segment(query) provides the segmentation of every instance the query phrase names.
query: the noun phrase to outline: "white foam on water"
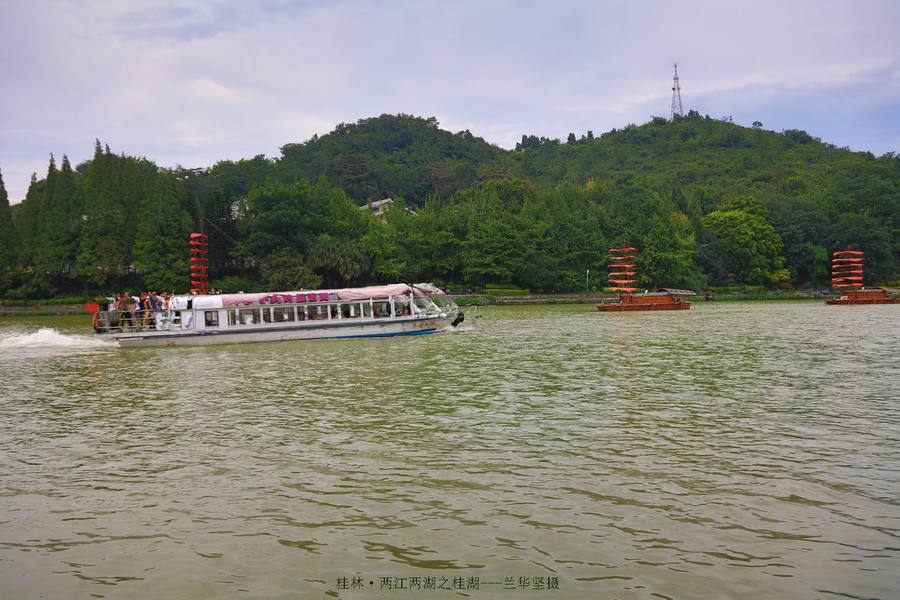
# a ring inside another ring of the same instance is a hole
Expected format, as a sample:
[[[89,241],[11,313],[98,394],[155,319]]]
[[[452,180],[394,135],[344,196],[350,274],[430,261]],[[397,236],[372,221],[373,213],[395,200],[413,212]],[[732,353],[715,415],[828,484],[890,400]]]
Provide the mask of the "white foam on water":
[[[15,348],[52,348],[56,347],[77,348],[106,347],[116,347],[115,341],[96,338],[88,335],[70,335],[61,333],[57,329],[45,327],[33,332],[14,334],[0,333],[0,349]]]

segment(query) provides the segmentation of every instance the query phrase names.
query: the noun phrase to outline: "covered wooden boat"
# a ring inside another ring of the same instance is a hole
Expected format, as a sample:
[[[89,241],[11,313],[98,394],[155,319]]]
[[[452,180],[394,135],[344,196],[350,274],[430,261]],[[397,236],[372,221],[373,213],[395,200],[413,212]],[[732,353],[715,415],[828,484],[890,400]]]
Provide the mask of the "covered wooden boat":
[[[695,295],[694,291],[666,288],[660,288],[657,292],[631,293],[621,294],[617,300],[596,304],[596,308],[600,311],[609,312],[628,311],[686,310],[690,308],[691,302],[684,300],[684,296]]]
[[[668,288],[661,288],[655,292],[636,293],[636,288],[632,287],[636,282],[636,264],[638,249],[623,243],[621,247],[609,248],[609,282],[614,285],[608,289],[619,294],[616,300],[604,302],[596,305],[597,310],[604,312],[671,310],[684,310],[690,308],[691,303],[683,299],[684,296],[695,295],[693,291]]]
[[[848,290],[844,291],[840,297],[826,299],[825,303],[831,305],[859,305],[882,304],[900,304],[900,296],[892,296],[886,288],[862,288],[860,289]]]

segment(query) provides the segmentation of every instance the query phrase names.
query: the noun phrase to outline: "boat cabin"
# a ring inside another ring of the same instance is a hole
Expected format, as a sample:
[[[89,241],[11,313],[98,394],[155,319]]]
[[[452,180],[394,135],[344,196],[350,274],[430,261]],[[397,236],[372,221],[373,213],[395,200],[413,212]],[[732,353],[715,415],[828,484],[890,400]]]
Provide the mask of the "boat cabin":
[[[412,286],[404,284],[364,288],[266,293],[210,295],[181,295],[170,298],[168,309],[156,311],[148,315],[142,310],[134,315],[115,311],[99,311],[93,327],[97,333],[152,332],[258,329],[303,325],[314,322],[321,325],[371,321],[413,319],[445,316],[445,310],[438,304],[443,302]]]

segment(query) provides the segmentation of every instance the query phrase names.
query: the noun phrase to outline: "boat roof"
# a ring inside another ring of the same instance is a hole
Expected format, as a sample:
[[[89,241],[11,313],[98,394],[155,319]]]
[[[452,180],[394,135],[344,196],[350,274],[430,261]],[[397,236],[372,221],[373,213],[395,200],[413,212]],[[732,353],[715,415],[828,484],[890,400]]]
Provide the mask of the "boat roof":
[[[688,290],[669,288],[659,288],[658,291],[668,293],[674,295],[684,296],[689,295],[696,295],[695,291]]]
[[[412,293],[417,297],[426,297],[426,292],[416,286],[403,283],[352,288],[306,290],[212,295],[201,295],[193,296],[192,307],[198,309],[205,309],[224,308],[236,306],[254,306],[304,301],[355,301],[406,295]],[[176,308],[186,308],[186,301],[191,296],[181,296],[185,306]]]

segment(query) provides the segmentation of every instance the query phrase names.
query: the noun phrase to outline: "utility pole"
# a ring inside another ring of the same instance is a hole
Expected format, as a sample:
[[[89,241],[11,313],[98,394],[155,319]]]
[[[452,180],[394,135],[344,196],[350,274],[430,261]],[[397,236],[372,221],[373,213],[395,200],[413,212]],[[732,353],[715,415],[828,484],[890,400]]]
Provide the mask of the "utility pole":
[[[673,90],[671,112],[671,119],[672,121],[683,116],[683,110],[680,91],[679,79],[677,69],[677,62],[674,65],[674,74],[672,92]]]

